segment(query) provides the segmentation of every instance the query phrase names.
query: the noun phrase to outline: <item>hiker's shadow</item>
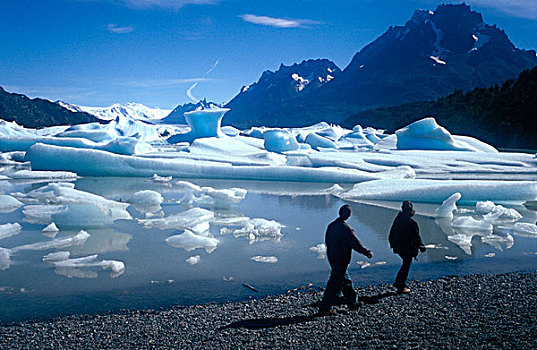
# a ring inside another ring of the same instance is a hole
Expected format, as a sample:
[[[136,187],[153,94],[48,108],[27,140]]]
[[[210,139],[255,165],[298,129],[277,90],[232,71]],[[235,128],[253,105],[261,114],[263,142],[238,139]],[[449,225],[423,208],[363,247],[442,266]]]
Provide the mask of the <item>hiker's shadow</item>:
[[[316,318],[316,315],[310,315],[306,316],[298,316],[278,318],[277,317],[252,319],[237,321],[225,326],[219,328],[218,330],[233,328],[244,328],[254,330],[258,329],[271,328],[307,322],[311,321]],[[365,304],[376,304],[382,299],[396,295],[396,292],[387,292],[381,294],[370,296],[363,296],[358,299]],[[344,298],[339,298],[334,305],[343,305],[348,304]],[[305,305],[302,307],[319,307],[320,300],[311,304]]]

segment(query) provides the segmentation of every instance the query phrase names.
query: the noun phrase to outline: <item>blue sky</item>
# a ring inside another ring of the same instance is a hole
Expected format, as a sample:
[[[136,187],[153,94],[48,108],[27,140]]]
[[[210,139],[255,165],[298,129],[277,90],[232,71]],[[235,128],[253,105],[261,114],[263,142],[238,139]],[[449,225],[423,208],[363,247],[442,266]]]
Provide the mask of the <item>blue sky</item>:
[[[227,101],[237,94],[242,86],[255,82],[264,70],[276,70],[282,62],[287,65],[311,58],[328,58],[343,69],[360,49],[383,33],[391,25],[403,25],[417,8],[434,10],[441,1],[425,0],[124,0],[0,0],[0,85],[9,91],[82,105],[103,106],[118,102],[139,102],[152,107],[171,108],[194,99],[206,98],[217,103]],[[466,2],[483,15],[485,22],[499,25],[519,48],[537,49],[537,7],[534,0],[472,0]]]

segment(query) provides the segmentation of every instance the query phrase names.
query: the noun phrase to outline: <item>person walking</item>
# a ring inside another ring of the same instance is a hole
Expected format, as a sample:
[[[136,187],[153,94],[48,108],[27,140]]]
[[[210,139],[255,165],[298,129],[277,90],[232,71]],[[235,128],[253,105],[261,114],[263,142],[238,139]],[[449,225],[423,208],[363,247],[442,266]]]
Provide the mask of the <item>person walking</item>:
[[[414,214],[413,205],[409,200],[402,202],[402,211],[397,214],[390,231],[388,240],[390,245],[394,252],[400,256],[403,260],[402,265],[396,277],[394,285],[398,293],[409,293],[410,289],[406,286],[406,282],[412,261],[412,258],[416,258],[418,254],[418,250],[424,253],[426,250],[419,233],[419,228],[417,223],[412,217]]]
[[[317,315],[322,316],[335,314],[331,309],[341,291],[347,302],[348,307],[352,310],[363,304],[357,301],[357,295],[354,289],[349,275],[347,270],[349,263],[350,265],[352,249],[370,258],[373,258],[373,253],[362,245],[356,236],[353,229],[348,225],[347,220],[351,214],[351,210],[349,205],[343,205],[339,210],[339,217],[328,225],[326,232],[325,239],[328,260],[331,267],[331,273],[322,299],[319,306],[319,311]]]

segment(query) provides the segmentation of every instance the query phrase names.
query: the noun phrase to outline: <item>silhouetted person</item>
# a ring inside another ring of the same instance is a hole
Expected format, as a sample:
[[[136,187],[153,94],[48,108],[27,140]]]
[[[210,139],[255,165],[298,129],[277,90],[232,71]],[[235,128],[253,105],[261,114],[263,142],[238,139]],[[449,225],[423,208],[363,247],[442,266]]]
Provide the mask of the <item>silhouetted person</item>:
[[[349,309],[353,309],[361,305],[356,299],[357,295],[354,289],[349,275],[347,271],[348,266],[351,260],[351,253],[353,249],[369,258],[373,258],[373,253],[362,245],[354,233],[354,231],[348,224],[346,220],[350,217],[351,211],[349,205],[343,205],[340,209],[338,218],[329,224],[326,232],[325,241],[327,249],[327,256],[332,270],[320,305],[318,315],[322,316],[336,313],[330,311],[331,307],[335,302],[341,291],[348,303]]]
[[[406,286],[406,282],[411,264],[412,258],[416,258],[419,250],[423,253],[426,249],[422,242],[419,232],[419,228],[416,221],[411,218],[414,214],[413,205],[410,201],[404,201],[402,205],[402,211],[398,213],[394,221],[389,234],[389,243],[394,252],[402,258],[403,262],[401,267],[396,277],[394,285],[398,293],[409,293],[410,289]]]

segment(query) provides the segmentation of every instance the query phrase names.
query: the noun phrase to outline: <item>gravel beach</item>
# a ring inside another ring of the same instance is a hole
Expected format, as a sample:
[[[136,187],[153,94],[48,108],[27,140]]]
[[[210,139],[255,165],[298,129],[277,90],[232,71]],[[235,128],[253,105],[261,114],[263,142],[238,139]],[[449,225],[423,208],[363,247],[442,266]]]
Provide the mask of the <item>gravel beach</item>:
[[[366,304],[357,310],[347,311],[345,306],[337,306],[338,314],[334,316],[312,317],[318,309],[310,306],[322,297],[321,291],[300,290],[261,299],[233,303],[200,305],[162,310],[129,311],[97,316],[76,315],[43,322],[28,322],[0,326],[0,349],[136,349],[159,348],[190,349],[316,349],[320,348],[343,349],[357,348],[372,349],[481,349],[537,349],[537,272],[496,275],[472,275],[460,277],[447,277],[432,281],[410,283],[412,293],[397,296],[390,285],[381,285],[358,288],[359,297]]]

